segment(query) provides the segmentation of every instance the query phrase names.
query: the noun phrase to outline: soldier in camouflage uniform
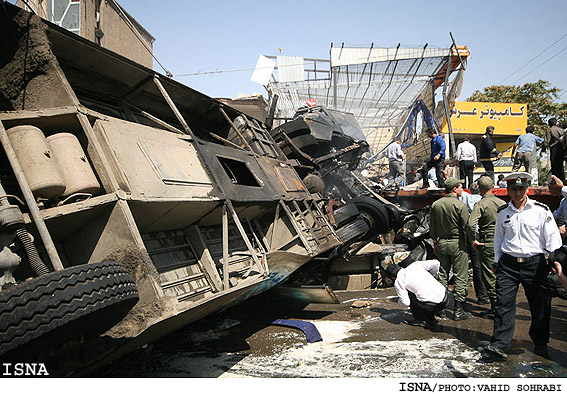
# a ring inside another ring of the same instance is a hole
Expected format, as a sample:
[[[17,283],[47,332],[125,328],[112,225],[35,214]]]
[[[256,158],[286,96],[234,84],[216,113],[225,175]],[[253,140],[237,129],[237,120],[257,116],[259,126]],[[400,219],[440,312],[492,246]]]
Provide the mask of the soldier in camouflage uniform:
[[[493,181],[488,177],[483,176],[477,181],[482,199],[476,203],[470,215],[466,229],[469,241],[474,249],[478,251],[481,262],[482,276],[490,301],[491,306],[490,310],[481,314],[482,317],[490,318],[494,318],[494,308],[496,304],[496,292],[495,287],[496,279],[496,275],[492,268],[494,261],[494,232],[498,208],[507,204],[492,193]]]
[[[435,252],[441,264],[439,271],[439,280],[447,289],[448,273],[452,267],[455,276],[454,297],[455,301],[454,314],[454,320],[465,320],[471,317],[470,313],[464,311],[468,286],[468,258],[465,229],[469,214],[466,205],[456,198],[462,195],[464,181],[451,177],[445,181],[446,196],[432,203],[430,219],[430,234],[435,246]]]

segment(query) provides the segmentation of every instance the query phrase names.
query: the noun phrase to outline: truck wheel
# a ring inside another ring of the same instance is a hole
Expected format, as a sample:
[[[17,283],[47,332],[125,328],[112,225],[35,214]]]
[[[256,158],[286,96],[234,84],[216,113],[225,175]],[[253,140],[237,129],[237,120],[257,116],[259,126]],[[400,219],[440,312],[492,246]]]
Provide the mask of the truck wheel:
[[[384,204],[384,206],[388,212],[389,223],[392,228],[396,231],[400,229],[402,227],[403,223],[403,219],[401,214],[397,208],[393,205],[389,204]]]
[[[388,212],[382,203],[368,196],[359,196],[350,200],[351,203],[355,204],[360,212],[360,214],[367,222],[370,228],[370,229],[362,240],[369,240],[376,237],[380,234],[387,232],[390,226]]]
[[[365,235],[368,231],[369,227],[367,223],[364,219],[358,219],[340,228],[336,232],[338,237],[342,242],[346,243],[350,243],[355,241],[359,239]]]
[[[299,135],[290,139],[296,145],[298,149],[309,155],[315,153],[318,147],[318,143],[316,139],[312,135],[308,134],[302,134],[304,135]],[[288,156],[293,154],[293,152],[289,146],[285,146],[282,150],[284,154]]]
[[[278,127],[279,130],[281,128],[286,135],[291,138],[304,134],[311,134],[311,131],[308,126],[304,121],[290,121],[281,126]],[[277,133],[273,133],[272,135],[277,135]],[[273,130],[276,131],[276,129]]]
[[[338,228],[339,228],[346,224],[351,222],[359,216],[359,211],[355,204],[349,203],[336,209],[334,212],[335,221]]]
[[[34,360],[43,351],[54,348],[73,338],[92,335],[100,335],[120,321],[138,301],[138,293],[134,280],[123,266],[116,262],[108,261],[72,267],[44,275],[22,283],[0,293],[0,357],[12,360]]]

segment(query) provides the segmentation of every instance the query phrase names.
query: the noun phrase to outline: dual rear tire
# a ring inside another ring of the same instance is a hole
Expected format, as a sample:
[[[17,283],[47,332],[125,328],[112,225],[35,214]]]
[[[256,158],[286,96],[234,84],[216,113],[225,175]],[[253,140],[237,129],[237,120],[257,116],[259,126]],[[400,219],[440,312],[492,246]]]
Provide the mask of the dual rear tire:
[[[44,351],[52,350],[72,339],[101,334],[119,322],[139,300],[138,292],[133,278],[121,264],[113,261],[108,261],[71,267],[32,279],[0,292],[0,359],[7,360],[33,361]]]
[[[344,230],[346,234],[350,234],[356,231],[361,231],[365,228],[364,234],[359,238],[362,240],[370,240],[374,239],[379,235],[385,233],[390,229],[394,229],[396,231],[402,227],[403,219],[401,214],[396,206],[389,204],[383,204],[370,196],[359,196],[350,200],[349,203],[339,208],[335,212],[335,220],[339,229],[358,218],[363,219],[367,226],[360,224],[351,226],[350,230]]]

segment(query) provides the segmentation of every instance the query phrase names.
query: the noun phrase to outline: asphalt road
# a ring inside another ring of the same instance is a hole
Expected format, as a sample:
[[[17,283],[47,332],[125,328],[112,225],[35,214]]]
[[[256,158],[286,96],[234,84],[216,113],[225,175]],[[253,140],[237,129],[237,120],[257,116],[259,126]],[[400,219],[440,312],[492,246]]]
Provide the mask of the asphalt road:
[[[410,317],[409,311],[399,306],[393,288],[382,289],[354,292],[336,292],[342,304],[319,304],[299,305],[278,299],[269,293],[258,296],[221,314],[206,318],[129,355],[92,375],[94,377],[197,377],[220,378],[256,377],[260,378],[301,377],[445,378],[472,377],[480,378],[567,377],[567,301],[554,298],[551,326],[550,356],[546,358],[533,354],[533,345],[528,335],[530,320],[528,305],[521,288],[518,297],[515,335],[509,359],[504,362],[489,362],[483,356],[479,343],[490,339],[493,321],[477,317],[486,307],[468,299],[468,308],[475,316],[467,321],[456,322],[449,318],[440,319],[438,327],[434,331],[404,324],[404,319]],[[322,337],[322,341],[308,343],[302,331],[294,328],[271,325],[275,319],[297,319],[313,323]]]

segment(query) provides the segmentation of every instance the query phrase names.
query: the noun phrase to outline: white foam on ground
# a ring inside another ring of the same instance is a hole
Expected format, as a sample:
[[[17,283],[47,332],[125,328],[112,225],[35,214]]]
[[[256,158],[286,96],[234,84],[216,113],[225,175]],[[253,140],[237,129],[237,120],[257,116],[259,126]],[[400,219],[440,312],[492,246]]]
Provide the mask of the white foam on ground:
[[[369,377],[466,377],[479,372],[478,360],[480,354],[455,339],[445,340],[433,338],[427,340],[407,341],[332,342],[320,342],[309,344],[303,347],[288,349],[280,354],[269,357],[248,356],[235,364],[225,373],[219,377],[350,377],[356,378]]]
[[[356,298],[348,300],[343,301],[340,303],[345,304],[350,302],[359,301],[364,301],[366,300],[371,301],[384,299],[384,297],[373,298],[367,297],[369,298]]]
[[[318,343],[324,343],[328,344],[342,341],[343,339],[348,338],[351,331],[361,328],[361,323],[354,322],[350,321],[324,321],[320,320],[318,321],[310,321],[314,324],[321,335],[323,341]]]
[[[480,353],[456,339],[444,339],[434,338],[406,341],[388,341],[344,342],[352,335],[352,331],[360,328],[363,323],[344,321],[313,321],[320,333],[324,341],[312,343],[299,342],[284,349],[278,354],[266,356],[229,353],[221,354],[217,357],[206,357],[193,353],[178,354],[168,359],[162,369],[160,376],[176,376],[238,378],[263,377],[351,377],[355,378],[372,377],[482,377],[494,369],[489,365],[479,366]],[[274,343],[283,338],[302,340],[303,334],[296,332],[274,334]]]

